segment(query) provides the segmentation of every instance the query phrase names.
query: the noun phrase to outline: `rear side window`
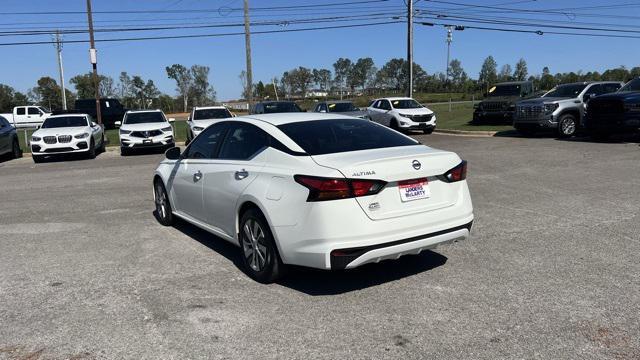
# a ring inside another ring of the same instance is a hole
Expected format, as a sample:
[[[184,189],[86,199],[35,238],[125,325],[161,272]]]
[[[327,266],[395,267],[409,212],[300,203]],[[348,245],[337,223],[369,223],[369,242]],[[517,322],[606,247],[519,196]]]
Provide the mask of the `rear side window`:
[[[24,115],[26,114],[25,109],[24,107],[20,107],[16,109],[16,115]]]
[[[232,124],[222,146],[219,156],[220,159],[235,160],[249,160],[265,148],[269,146],[269,142],[270,136],[259,128],[253,125],[245,123]]]
[[[372,149],[418,145],[416,141],[387,128],[365,120],[355,119],[341,119],[337,120],[323,120],[287,123],[277,127],[282,131],[310,155],[319,155]]]

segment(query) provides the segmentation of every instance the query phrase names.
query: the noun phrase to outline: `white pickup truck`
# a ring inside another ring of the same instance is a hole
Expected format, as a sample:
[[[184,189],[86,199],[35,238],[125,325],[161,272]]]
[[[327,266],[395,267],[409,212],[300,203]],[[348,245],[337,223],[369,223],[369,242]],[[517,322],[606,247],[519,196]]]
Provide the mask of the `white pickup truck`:
[[[14,108],[12,113],[4,114],[0,114],[3,117],[9,121],[15,128],[37,127],[41,126],[45,119],[47,119],[52,114],[44,108],[40,106],[18,106]]]

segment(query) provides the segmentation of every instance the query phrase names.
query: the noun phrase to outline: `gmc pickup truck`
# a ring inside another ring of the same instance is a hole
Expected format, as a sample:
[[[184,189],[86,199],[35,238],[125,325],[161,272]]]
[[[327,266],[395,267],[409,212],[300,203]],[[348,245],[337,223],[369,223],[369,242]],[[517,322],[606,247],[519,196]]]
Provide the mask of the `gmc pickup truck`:
[[[632,80],[622,87],[618,92],[597,97],[591,100],[589,103],[585,120],[585,127],[590,137],[596,140],[605,139],[611,135],[617,133],[636,133],[640,131],[640,77]]]
[[[40,106],[18,106],[14,108],[12,113],[0,114],[3,117],[12,125],[17,128],[39,127],[52,113]]]
[[[572,137],[581,129],[585,113],[590,105],[591,99],[601,95],[616,92],[622,87],[623,83],[619,82],[579,82],[559,85],[540,97],[521,101],[516,104],[513,126],[522,134],[529,135],[542,130],[549,130],[556,131],[559,137]]]

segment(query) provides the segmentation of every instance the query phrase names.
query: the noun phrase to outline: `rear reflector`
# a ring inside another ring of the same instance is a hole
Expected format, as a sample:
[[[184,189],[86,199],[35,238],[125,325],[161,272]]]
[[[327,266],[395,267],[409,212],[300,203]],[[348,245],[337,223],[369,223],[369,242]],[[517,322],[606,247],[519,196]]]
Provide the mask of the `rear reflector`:
[[[379,180],[366,180],[338,178],[329,178],[301,175],[294,175],[295,181],[309,189],[309,195],[306,201],[321,201],[341,199],[372,195],[376,194],[382,190],[387,183]]]
[[[448,182],[455,182],[465,180],[467,175],[467,161],[463,160],[460,164],[446,172],[441,178]]]

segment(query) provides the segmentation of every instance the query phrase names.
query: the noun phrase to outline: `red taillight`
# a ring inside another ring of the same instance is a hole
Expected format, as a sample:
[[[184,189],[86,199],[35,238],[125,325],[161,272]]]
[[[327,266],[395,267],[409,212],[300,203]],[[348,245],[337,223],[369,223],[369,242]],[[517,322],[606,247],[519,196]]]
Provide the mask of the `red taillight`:
[[[307,201],[321,201],[332,200],[356,197],[376,194],[385,186],[385,182],[377,180],[362,180],[334,178],[328,178],[299,175],[294,176],[295,181],[309,189],[309,195]]]
[[[463,160],[460,164],[445,173],[443,177],[446,181],[451,182],[455,182],[465,180],[467,175],[467,161]]]

